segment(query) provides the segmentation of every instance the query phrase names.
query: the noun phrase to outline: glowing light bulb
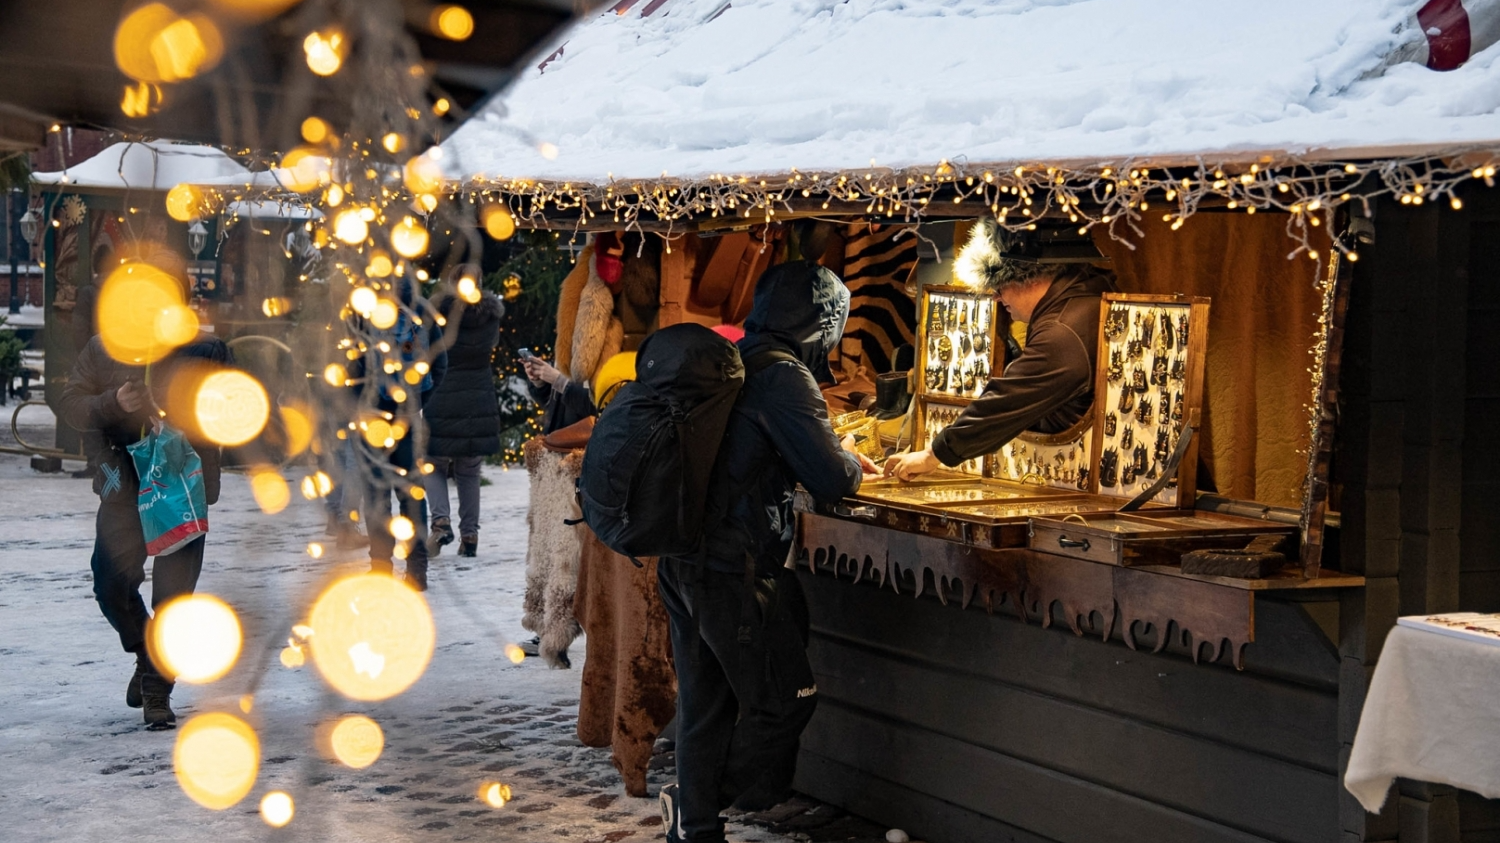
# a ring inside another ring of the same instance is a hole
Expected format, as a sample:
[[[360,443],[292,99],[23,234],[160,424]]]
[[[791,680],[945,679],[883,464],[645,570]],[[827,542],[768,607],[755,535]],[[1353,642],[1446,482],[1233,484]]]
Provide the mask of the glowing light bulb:
[[[252,495],[260,509],[267,514],[276,514],[284,510],[290,501],[290,489],[284,478],[277,471],[270,469],[260,469],[251,474],[251,487]]]
[[[363,574],[335,581],[315,602],[308,623],[317,633],[309,639],[312,658],[322,677],[337,691],[352,699],[371,701],[387,699],[405,690],[422,675],[431,657],[436,636],[431,614],[422,596],[400,581],[378,574]]]
[[[488,235],[497,240],[504,241],[514,235],[516,228],[514,219],[509,209],[504,203],[497,202],[485,205],[481,211],[483,225]]]
[[[360,286],[351,291],[349,302],[351,309],[367,318],[373,313],[380,299],[374,290],[368,287]]]
[[[205,202],[202,192],[193,185],[184,183],[174,186],[167,194],[165,200],[166,209],[170,217],[177,221],[188,222],[198,219],[202,216]]]
[[[238,370],[226,370],[210,374],[199,384],[194,401],[194,418],[205,437],[216,444],[232,447],[244,444],[259,435],[269,419],[270,401],[265,389],[254,377]]]
[[[380,758],[384,745],[383,729],[373,720],[362,715],[347,715],[339,720],[329,735],[329,748],[334,756],[340,763],[355,769],[368,767]]]
[[[395,302],[386,298],[380,298],[369,315],[369,319],[372,325],[381,330],[387,330],[394,326],[398,320],[400,311]]]
[[[344,386],[347,380],[347,373],[342,365],[335,363],[331,363],[324,369],[323,376],[325,381],[333,386]]]
[[[467,276],[463,276],[459,280],[456,286],[458,297],[467,303],[472,304],[478,303],[482,299],[482,294],[474,278]]]

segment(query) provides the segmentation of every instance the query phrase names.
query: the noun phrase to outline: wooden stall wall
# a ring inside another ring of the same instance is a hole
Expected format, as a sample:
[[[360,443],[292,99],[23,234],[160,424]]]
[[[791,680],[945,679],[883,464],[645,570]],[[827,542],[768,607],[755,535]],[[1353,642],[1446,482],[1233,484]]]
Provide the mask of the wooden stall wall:
[[[1299,603],[1262,599],[1256,604],[1256,642],[1246,649],[1246,669],[1238,672],[1226,663],[1193,665],[1186,651],[1172,646],[1159,655],[1091,635],[1076,637],[1061,620],[1048,629],[1012,616],[904,594],[803,572],[814,626],[810,650],[820,695],[819,708],[805,736],[797,786],[814,796],[911,832],[913,837],[935,843],[1002,841],[1021,843],[1231,843],[1322,843],[1338,839],[1338,654],[1322,626]]]
[[[1300,506],[1309,432],[1306,408],[1311,400],[1309,348],[1317,331],[1320,298],[1314,284],[1318,263],[1304,256],[1289,261],[1285,256],[1296,246],[1286,234],[1286,214],[1199,213],[1175,231],[1157,217],[1141,222],[1145,237],[1132,237],[1134,250],[1102,233],[1095,238],[1102,252],[1110,256],[1123,292],[1160,294],[1179,293],[1212,298],[1206,377],[1205,429],[1200,458],[1207,476],[1200,474],[1200,488],[1212,489],[1231,497],[1286,506]],[[1317,237],[1316,248],[1327,255],[1326,238]]]
[[[1386,200],[1375,208],[1376,244],[1363,248],[1355,273],[1347,327],[1340,425],[1334,465],[1335,501],[1343,518],[1341,569],[1367,577],[1367,588],[1345,594],[1341,611],[1340,765],[1342,769],[1358,725],[1366,688],[1386,636],[1400,615],[1461,610],[1500,611],[1500,419],[1500,336],[1493,319],[1500,314],[1500,193],[1481,187],[1464,194],[1463,212],[1430,205],[1416,209]],[[1346,841],[1500,841],[1500,803],[1447,787],[1401,781],[1380,815],[1366,815],[1347,793],[1339,793]]]

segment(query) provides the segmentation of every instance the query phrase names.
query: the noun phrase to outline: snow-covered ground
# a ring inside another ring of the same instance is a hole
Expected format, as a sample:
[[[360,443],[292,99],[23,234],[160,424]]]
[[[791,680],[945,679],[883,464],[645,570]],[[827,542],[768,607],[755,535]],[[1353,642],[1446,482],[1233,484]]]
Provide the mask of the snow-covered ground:
[[[0,455],[0,814],[3,840],[48,841],[352,841],[566,840],[590,843],[662,839],[656,800],[628,798],[605,750],[582,747],[574,732],[584,641],[575,646],[574,670],[551,671],[538,659],[513,666],[501,652],[506,643],[520,639],[527,480],[523,472],[486,469],[480,556],[460,561],[448,552],[434,560],[428,597],[437,625],[437,651],[424,676],[406,693],[385,703],[351,703],[327,692],[311,666],[292,671],[278,664],[277,654],[320,583],[335,572],[363,569],[361,556],[331,554],[316,562],[303,551],[309,541],[322,540],[323,511],[298,497],[283,514],[267,517],[256,508],[243,475],[226,475],[221,503],[214,508],[200,590],[222,597],[239,611],[247,643],[230,675],[208,686],[179,685],[173,699],[180,721],[208,710],[234,710],[243,694],[254,694],[250,721],[262,740],[260,776],[249,798],[222,813],[202,809],[181,792],[172,769],[173,732],[145,732],[138,711],[124,707],[124,687],[133,665],[93,602],[89,564],[96,501],[87,480],[31,472],[24,457]],[[315,727],[344,712],[363,712],[382,724],[387,742],[383,756],[368,769],[354,770],[323,760],[313,744]],[[261,795],[279,789],[293,795],[298,811],[287,829],[270,829],[257,815]],[[498,811],[478,802],[475,792],[486,779],[510,784],[516,800]],[[789,839],[762,829],[735,826],[730,837],[738,843],[783,843]],[[671,770],[652,770],[653,792]]]

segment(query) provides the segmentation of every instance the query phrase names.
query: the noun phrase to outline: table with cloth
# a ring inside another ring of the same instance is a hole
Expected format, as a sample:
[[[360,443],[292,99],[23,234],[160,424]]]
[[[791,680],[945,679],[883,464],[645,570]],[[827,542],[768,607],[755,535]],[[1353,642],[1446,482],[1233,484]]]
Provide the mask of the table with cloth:
[[[1379,813],[1395,777],[1449,785],[1492,798],[1500,797],[1500,646],[1397,625],[1387,637],[1368,691],[1345,778],[1345,786],[1369,812]]]

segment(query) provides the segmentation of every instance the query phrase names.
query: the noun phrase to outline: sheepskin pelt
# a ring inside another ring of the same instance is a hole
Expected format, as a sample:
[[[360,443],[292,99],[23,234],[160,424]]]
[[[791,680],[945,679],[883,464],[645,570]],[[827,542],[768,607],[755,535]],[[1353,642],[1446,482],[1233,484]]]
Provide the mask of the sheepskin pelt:
[[[590,279],[593,253],[593,247],[591,243],[581,251],[575,265],[560,287],[559,300],[556,323],[557,328],[554,365],[560,372],[569,373],[572,359],[572,339],[581,298],[584,290]]]
[[[574,482],[581,472],[582,452],[556,453],[544,449],[541,438],[534,438],[524,445],[524,455],[530,481],[525,587],[522,626],[540,637],[539,654],[551,667],[570,667],[567,649],[582,631],[573,611],[581,553],[580,533],[585,527],[566,525],[563,520],[579,518],[574,491]]]
[[[593,270],[582,292],[573,329],[571,357],[567,371],[572,379],[581,383],[589,381],[607,356],[606,351],[619,320],[614,316],[614,296],[606,283]],[[617,330],[623,338],[623,326]]]
[[[1001,228],[993,217],[986,216],[979,219],[971,229],[969,238],[954,260],[954,275],[963,285],[993,292],[1008,284],[1022,283],[1041,272],[1041,268],[1035,263],[1008,259],[1002,256],[1009,249],[1013,235]]]

